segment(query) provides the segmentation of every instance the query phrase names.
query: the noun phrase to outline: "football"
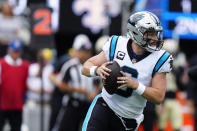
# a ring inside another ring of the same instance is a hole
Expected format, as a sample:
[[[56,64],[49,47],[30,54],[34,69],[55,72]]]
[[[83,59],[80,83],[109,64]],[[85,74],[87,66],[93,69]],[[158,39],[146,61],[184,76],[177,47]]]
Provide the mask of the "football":
[[[117,83],[117,77],[121,77],[123,75],[119,72],[121,71],[120,65],[115,61],[113,61],[113,64],[110,64],[106,66],[107,68],[111,69],[111,72],[109,72],[110,75],[106,77],[106,78],[103,82],[104,87],[106,91],[110,94],[114,94],[117,90],[117,88],[121,85]]]

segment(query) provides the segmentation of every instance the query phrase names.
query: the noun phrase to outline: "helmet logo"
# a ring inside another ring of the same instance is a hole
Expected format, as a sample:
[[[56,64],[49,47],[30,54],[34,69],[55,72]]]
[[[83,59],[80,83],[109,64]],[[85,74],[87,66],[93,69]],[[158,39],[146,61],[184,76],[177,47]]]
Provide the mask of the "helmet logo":
[[[133,25],[137,24],[138,21],[144,18],[144,15],[142,14],[138,14],[134,15],[134,16],[130,18],[129,23],[131,23],[132,25],[135,24]]]
[[[132,62],[133,64],[137,62],[138,61],[134,58],[133,57]]]

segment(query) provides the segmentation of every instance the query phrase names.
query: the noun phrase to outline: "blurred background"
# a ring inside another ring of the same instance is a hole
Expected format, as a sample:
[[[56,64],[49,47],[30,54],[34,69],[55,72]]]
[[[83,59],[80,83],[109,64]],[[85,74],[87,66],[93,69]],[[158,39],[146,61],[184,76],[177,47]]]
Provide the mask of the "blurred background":
[[[100,53],[102,46],[109,36],[114,35],[126,35],[127,29],[127,19],[133,12],[146,10],[155,13],[160,19],[164,29],[163,36],[165,41],[164,48],[174,55],[174,68],[173,72],[174,78],[169,80],[169,87],[173,81],[176,86],[176,90],[170,91],[170,98],[167,94],[166,100],[173,99],[178,102],[181,116],[173,116],[175,119],[171,118],[174,109],[173,104],[171,105],[172,109],[167,110],[164,103],[158,107],[154,105],[147,108],[148,114],[153,113],[153,115],[147,115],[148,120],[152,120],[152,123],[146,123],[151,127],[145,128],[145,123],[141,126],[139,130],[144,130],[153,131],[162,130],[171,131],[176,130],[187,131],[191,131],[195,130],[197,114],[197,99],[195,94],[196,89],[196,81],[191,79],[188,74],[189,68],[197,64],[197,57],[196,53],[197,45],[197,0],[0,0],[0,57],[2,58],[8,54],[7,50],[12,40],[19,39],[23,44],[21,58],[28,61],[30,65],[37,63],[40,64],[38,67],[33,66],[32,70],[28,73],[28,80],[38,75],[33,72],[38,69],[38,74],[43,73],[45,64],[48,63],[53,67],[47,67],[47,77],[52,73],[59,73],[64,62],[68,59],[65,55],[72,56],[72,47],[75,37],[79,34],[85,34],[88,38],[94,48],[92,48],[92,54]],[[23,116],[22,129],[24,131],[31,131],[34,127],[33,131],[45,131],[55,129],[50,124],[52,111],[51,108],[51,99],[56,88],[56,86],[53,82],[47,85],[47,88],[44,88],[44,76],[40,75],[40,92],[33,87],[38,85],[27,84],[27,91],[24,98],[25,101],[22,112]],[[38,99],[31,95],[28,91],[36,93],[41,96],[41,100],[35,102],[41,105],[39,109],[31,102],[26,101],[30,98],[34,99]],[[160,114],[164,113],[164,111],[167,111],[166,122],[161,121]],[[173,124],[175,120],[181,118],[181,125]],[[9,124],[6,124],[2,130],[6,131],[10,129]],[[32,110],[37,115],[34,115],[28,112]],[[62,97],[65,92],[61,94],[60,104],[61,106]],[[49,95],[46,99],[43,97],[45,93]],[[40,54],[45,59],[45,63],[40,57]],[[37,68],[41,67],[42,72]],[[159,126],[162,122],[164,126]],[[35,121],[39,123],[34,125]]]
[[[30,36],[24,36],[28,32],[21,31],[21,37],[25,37],[25,43],[29,46],[33,48],[41,48],[46,47],[55,48],[57,52],[58,57],[65,53],[65,51],[71,47],[74,38],[77,34],[84,33],[88,35],[93,43],[94,44],[98,38],[102,35],[114,35],[112,34],[122,35],[126,34],[126,25],[128,17],[132,12],[145,10],[150,11],[154,13],[161,19],[162,25],[164,28],[164,38],[174,38],[179,40],[180,49],[185,52],[188,58],[195,53],[196,41],[197,35],[196,37],[197,30],[195,26],[196,22],[196,14],[197,10],[196,8],[197,1],[193,0],[159,0],[161,1],[153,0],[110,0],[106,1],[102,0],[8,0],[12,8],[14,15],[21,17],[22,21],[26,24]],[[3,0],[1,0],[2,5]]]

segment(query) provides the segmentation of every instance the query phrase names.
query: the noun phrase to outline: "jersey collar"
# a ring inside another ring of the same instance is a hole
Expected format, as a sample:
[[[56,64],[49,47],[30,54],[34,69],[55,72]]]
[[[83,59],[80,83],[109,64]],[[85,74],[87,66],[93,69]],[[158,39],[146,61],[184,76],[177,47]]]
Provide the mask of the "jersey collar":
[[[145,53],[140,55],[136,55],[132,48],[131,44],[132,42],[131,38],[129,41],[128,39],[127,46],[127,50],[130,58],[133,63],[137,62],[143,59],[149,55],[150,54],[152,53],[146,51]]]

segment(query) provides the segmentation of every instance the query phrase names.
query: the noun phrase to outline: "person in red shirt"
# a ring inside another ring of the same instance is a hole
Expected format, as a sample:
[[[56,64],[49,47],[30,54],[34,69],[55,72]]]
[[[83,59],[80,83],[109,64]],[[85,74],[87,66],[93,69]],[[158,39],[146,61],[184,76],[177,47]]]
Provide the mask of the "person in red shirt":
[[[19,131],[21,130],[22,116],[22,111],[24,100],[24,98],[27,86],[26,85],[26,80],[28,75],[28,71],[29,63],[21,58],[22,48],[23,50],[23,45],[21,41],[19,40],[13,40],[9,45],[8,49],[8,53],[4,58],[0,59],[0,131],[2,131],[5,123],[5,120],[8,120],[9,123],[11,128],[11,131]]]

